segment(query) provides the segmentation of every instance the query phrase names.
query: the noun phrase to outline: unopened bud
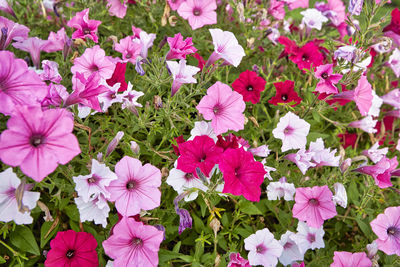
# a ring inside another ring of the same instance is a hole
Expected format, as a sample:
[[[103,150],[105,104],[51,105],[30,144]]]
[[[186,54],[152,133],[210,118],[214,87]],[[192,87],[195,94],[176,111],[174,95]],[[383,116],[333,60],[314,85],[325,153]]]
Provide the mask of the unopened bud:
[[[135,141],[131,141],[130,144],[131,151],[135,154],[139,154],[140,148],[140,147]]]
[[[122,138],[124,136],[124,132],[120,131],[119,131],[114,138],[109,144],[107,148],[106,155],[107,158],[115,149],[119,142]]]

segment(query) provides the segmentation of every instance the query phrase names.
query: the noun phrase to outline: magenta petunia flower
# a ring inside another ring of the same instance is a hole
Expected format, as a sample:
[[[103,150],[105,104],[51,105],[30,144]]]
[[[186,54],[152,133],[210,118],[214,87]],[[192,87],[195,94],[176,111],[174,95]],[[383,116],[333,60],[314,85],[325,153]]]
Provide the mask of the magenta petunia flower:
[[[161,184],[161,173],[159,169],[149,163],[142,166],[141,162],[137,159],[125,155],[115,166],[115,172],[118,177],[118,179],[111,182],[107,189],[111,195],[109,199],[110,201],[114,201],[118,212],[124,216],[130,216],[138,214],[141,209],[146,210],[154,209],[160,205],[161,193],[158,188]]]
[[[320,65],[318,68],[317,66],[315,73],[315,77],[319,79],[319,81],[315,89],[318,93],[334,94],[338,93],[338,89],[333,85],[336,84],[341,80],[342,76],[343,75],[337,74],[333,74],[333,64],[328,64],[324,65]]]
[[[396,168],[398,165],[397,156],[391,159],[390,159],[385,156],[383,156],[381,160],[375,165],[369,166],[365,166],[355,169],[354,171],[372,176],[374,178],[375,182],[380,188],[385,188],[390,187],[394,184],[391,183],[391,179],[392,173]]]
[[[86,37],[92,40],[96,43],[98,42],[98,38],[97,34],[98,26],[103,22],[96,20],[90,20],[89,17],[89,8],[77,13],[76,14],[72,19],[68,21],[67,26],[72,27],[70,28],[75,28],[76,30],[72,35],[72,39],[85,39]]]
[[[218,135],[226,132],[230,130],[238,131],[244,129],[244,116],[245,104],[242,95],[232,90],[229,86],[218,81],[207,90],[207,95],[202,98],[196,108],[203,116],[207,120],[212,120],[211,124],[214,129],[215,134]]]
[[[71,72],[75,75],[78,72],[82,73],[86,79],[93,73],[98,72],[101,78],[105,79],[109,79],[114,74],[115,65],[105,54],[104,50],[100,48],[101,47],[97,45],[92,48],[87,48],[83,54],[79,57],[74,60],[74,64],[71,68]]]
[[[332,200],[333,194],[325,184],[324,186],[318,186],[302,188],[297,188],[295,198],[295,204],[292,211],[293,213],[293,217],[298,219],[301,221],[306,221],[308,226],[315,228],[318,228],[322,226],[325,220],[332,218],[337,214],[335,205]]]
[[[175,59],[186,59],[186,56],[194,53],[198,50],[193,46],[192,37],[186,38],[184,41],[181,33],[177,33],[173,37],[169,37],[168,36],[167,41],[170,47],[170,50],[166,56],[167,61],[168,60]]]
[[[45,177],[56,169],[59,164],[66,164],[81,152],[79,146],[77,139],[72,133],[74,123],[73,118],[71,113],[64,109],[51,109],[42,111],[40,107],[36,107],[18,106],[16,111],[7,122],[8,129],[2,132],[0,136],[0,158],[4,163],[14,167],[19,166],[24,174],[39,182]]]
[[[27,39],[28,38],[28,34],[30,30],[28,27],[19,24],[7,19],[7,18],[0,16],[0,50],[5,50],[11,42],[12,40],[17,41],[22,41]]]
[[[11,115],[18,105],[25,105],[29,106],[33,105],[37,105],[47,96],[47,86],[34,71],[28,69],[28,67],[25,61],[14,57],[14,54],[8,51],[0,51],[0,95],[0,113],[7,115]]]
[[[218,162],[223,150],[222,148],[216,146],[213,139],[206,135],[200,135],[202,136],[197,136],[192,140],[181,143],[178,144],[179,148],[180,156],[177,162],[177,169],[181,170],[187,173],[191,173],[197,177],[196,168],[198,167],[204,175],[208,177],[210,173],[213,168]]]
[[[40,52],[44,50],[45,45],[47,44],[47,40],[43,40],[37,37],[31,37],[27,39],[20,42],[13,43],[12,45],[16,48],[29,53],[31,57],[33,63],[36,68],[39,69],[40,65]]]
[[[51,248],[47,254],[46,259],[44,263],[45,267],[75,266],[96,267],[98,266],[98,256],[96,251],[97,243],[96,239],[94,238],[92,234],[84,232],[76,232],[72,230],[58,232],[56,236],[50,243]]]
[[[217,24],[217,15],[216,11],[217,7],[216,0],[187,0],[182,2],[179,7],[177,11],[180,16],[188,21],[193,30],[200,28],[206,25]]]
[[[334,253],[333,262],[330,266],[331,267],[356,267],[354,266],[361,267],[369,267],[373,266],[371,261],[367,256],[365,252],[353,253],[348,252],[344,251],[337,252],[336,250]]]
[[[249,261],[241,257],[240,253],[234,253],[232,251],[229,255],[229,260],[230,260],[227,266],[228,267],[251,267],[251,265],[249,263]]]
[[[141,222],[137,222],[135,219],[125,217],[113,227],[113,234],[106,240],[102,243],[106,254],[110,257],[114,259],[114,266],[123,267],[156,267],[158,264],[158,251],[161,243],[164,237],[164,233],[153,226],[149,225],[145,225]]]
[[[62,79],[61,75],[59,73],[58,68],[59,66],[57,62],[47,60],[43,60],[42,63],[43,72],[39,75],[43,81],[50,81],[56,83],[60,83]]]
[[[259,201],[261,193],[261,185],[264,180],[265,171],[262,163],[255,161],[251,152],[248,152],[241,148],[235,149],[228,149],[223,153],[219,163],[219,167],[223,175],[223,178],[225,182],[222,193],[230,193],[234,195],[242,195],[247,199],[251,201]]]
[[[139,39],[135,38],[132,36],[128,36],[118,41],[120,42],[115,44],[115,49],[116,51],[121,53],[123,58],[124,63],[125,62],[131,62],[132,64],[136,64],[136,60],[137,58],[140,54],[142,49],[142,45]]]
[[[378,249],[389,255],[395,254],[400,257],[400,206],[396,207],[389,207],[385,209],[384,214],[380,214],[370,223],[373,231],[378,237],[376,241],[378,245]]]
[[[127,9],[127,0],[124,0],[122,3],[121,0],[107,0],[107,6],[109,9],[109,13],[111,16],[115,16],[122,19],[123,18],[125,17]]]

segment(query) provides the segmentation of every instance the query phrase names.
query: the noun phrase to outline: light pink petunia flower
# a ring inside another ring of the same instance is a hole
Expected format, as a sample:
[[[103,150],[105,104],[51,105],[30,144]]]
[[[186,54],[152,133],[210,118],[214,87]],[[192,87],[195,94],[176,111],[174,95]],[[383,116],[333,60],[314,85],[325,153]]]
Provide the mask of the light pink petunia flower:
[[[59,51],[63,50],[69,37],[66,35],[65,28],[61,28],[61,29],[56,32],[58,33],[50,32],[46,45],[44,45],[43,50],[44,51],[48,53],[53,52]]]
[[[368,133],[376,133],[377,131],[377,129],[375,129],[376,123],[379,121],[373,119],[372,116],[369,115],[360,120],[351,122],[348,126],[350,127],[357,128],[358,128]]]
[[[305,222],[299,221],[298,224],[297,229],[297,233],[293,236],[291,237],[295,242],[298,246],[300,251],[303,255],[309,249],[315,250],[316,249],[320,248],[324,248],[325,246],[323,239],[323,237],[325,233],[322,226],[318,228],[309,227]]]
[[[105,51],[97,45],[92,48],[87,48],[83,54],[79,57],[74,60],[74,64],[71,68],[71,72],[75,75],[78,72],[82,73],[86,79],[93,73],[98,72],[101,78],[105,79],[109,79],[113,75],[115,68],[115,64],[105,55]]]
[[[219,59],[224,59],[225,63],[238,67],[243,57],[246,55],[242,46],[238,42],[235,36],[232,32],[227,31],[223,31],[220,29],[209,29],[213,40],[214,47],[214,51],[209,58],[207,62],[207,66],[209,66]]]
[[[325,184],[324,186],[318,186],[302,188],[297,188],[295,198],[295,204],[292,211],[293,213],[293,217],[298,219],[301,221],[306,221],[308,226],[312,227],[317,228],[322,226],[325,220],[332,218],[337,215],[335,205],[332,200],[332,193],[329,189]]]
[[[379,237],[376,241],[379,249],[388,255],[397,254],[395,255],[400,256],[400,206],[395,207],[390,207],[386,208],[383,214],[379,214],[370,224],[374,233]]]
[[[292,262],[297,261],[302,261],[304,258],[304,253],[301,253],[299,248],[295,241],[294,242],[293,238],[296,234],[290,231],[286,231],[286,233],[282,235],[279,241],[283,248],[283,251],[280,257],[279,256],[279,261],[285,266],[290,265]]]
[[[118,41],[120,42],[115,44],[115,49],[116,51],[121,53],[123,58],[123,62],[131,62],[132,64],[136,64],[136,60],[138,56],[139,56],[141,52],[142,46],[139,39],[135,38],[132,36],[128,36]]]
[[[4,222],[8,222],[13,221],[17,224],[30,224],[33,222],[33,218],[30,215],[30,211],[35,207],[38,200],[39,200],[40,194],[39,192],[29,192],[31,186],[25,184],[21,185],[21,181],[13,171],[12,167],[0,172],[0,221]],[[17,191],[19,191],[18,196],[22,191],[22,199],[19,204],[17,198]],[[25,208],[23,212],[19,207],[20,204],[21,208]]]
[[[336,84],[341,80],[342,76],[343,75],[337,74],[333,74],[333,64],[327,64],[325,65],[321,65],[317,67],[315,73],[315,77],[319,79],[319,81],[317,85],[315,90],[320,93],[333,94],[331,93],[335,94],[339,92],[338,91],[334,84]]]
[[[238,131],[244,129],[244,122],[245,118],[243,113],[245,109],[245,104],[242,95],[232,90],[229,86],[218,81],[207,90],[207,95],[203,97],[196,107],[206,120],[212,120],[211,124],[214,129],[215,134],[218,135],[226,132],[230,130]]]
[[[175,94],[180,88],[183,84],[192,83],[197,83],[197,81],[193,76],[199,72],[200,68],[188,65],[186,65],[186,59],[182,59],[178,62],[180,63],[173,61],[166,61],[168,68],[172,75],[173,79],[172,87],[171,92],[171,96],[174,96]]]
[[[153,45],[153,43],[156,37],[156,34],[152,33],[148,34],[148,33],[142,30],[141,30],[139,34],[139,39],[142,46],[142,49],[140,55],[140,56],[145,59],[146,57],[147,59],[148,51]],[[133,29],[133,26],[132,27]]]
[[[280,257],[282,253],[283,249],[282,245],[275,239],[273,234],[269,230],[268,228],[264,228],[264,229],[256,231],[256,233],[251,235],[244,240],[245,249],[249,251],[248,257],[250,265],[261,265],[267,267],[271,266],[275,266],[278,262],[278,257]]]
[[[398,165],[397,157],[390,159],[385,156],[379,161],[379,162],[372,166],[365,166],[355,169],[354,171],[372,176],[374,178],[376,185],[377,185],[381,188],[385,188],[390,187],[392,186],[391,179],[392,173],[396,168]]]
[[[393,89],[386,94],[381,97],[383,101],[383,103],[390,105],[397,109],[400,109],[400,89]]]
[[[289,111],[285,116],[280,118],[276,128],[272,132],[274,137],[282,140],[282,148],[281,146],[282,153],[291,149],[298,149],[305,148],[307,141],[307,136],[309,132],[310,128],[310,124],[304,120],[300,118],[295,114]]]
[[[216,0],[187,0],[181,3],[177,11],[180,16],[188,21],[193,30],[200,28],[206,25],[217,24],[217,15],[216,11],[217,7]]]
[[[279,20],[283,20],[285,16],[284,2],[277,0],[271,0],[270,3],[270,5],[268,9],[268,13],[272,15],[275,19]]]
[[[309,6],[309,0],[284,0],[284,2],[288,5],[289,9],[290,10],[300,8],[308,8]]]
[[[0,50],[5,50],[11,42],[12,40],[21,42],[22,41],[27,39],[28,38],[28,34],[30,30],[28,27],[19,24],[7,19],[7,18],[0,16]]]
[[[348,252],[344,251],[337,252],[336,250],[334,253],[333,262],[330,266],[331,267],[355,267],[353,266],[362,267],[369,267],[373,266],[371,261],[367,256],[365,252],[353,253]]]
[[[7,115],[11,115],[18,105],[25,105],[29,106],[33,105],[37,105],[47,96],[47,86],[34,71],[28,70],[28,66],[24,60],[15,58],[13,53],[6,51],[0,51],[0,82],[1,80],[0,89],[0,113]]]
[[[316,167],[323,166],[328,166],[337,167],[339,166],[340,156],[335,156],[335,154],[337,150],[336,149],[332,150],[332,152],[330,148],[325,148],[324,145],[322,138],[318,138],[315,142],[310,142],[308,153],[312,153],[312,159],[313,161],[316,165]]]
[[[43,49],[47,43],[47,41],[45,40],[40,39],[37,37],[31,37],[21,42],[17,42],[12,44],[14,47],[23,51],[29,52],[30,55],[33,63],[36,68],[40,68],[40,52],[44,50]]]
[[[312,160],[312,159],[315,154],[315,153],[311,151],[307,151],[303,148],[302,148],[295,153],[292,153],[285,156],[284,158],[291,161],[296,164],[302,173],[304,175],[310,167],[315,167],[316,165]]]
[[[397,48],[396,47],[392,54],[389,58],[388,63],[387,63],[392,69],[396,77],[399,78],[400,76],[400,50]]]
[[[119,178],[111,182],[107,189],[111,194],[110,201],[115,201],[115,205],[119,213],[125,216],[130,216],[138,214],[141,209],[146,210],[154,209],[160,205],[161,193],[158,188],[161,184],[161,173],[159,169],[149,163],[142,166],[141,162],[137,159],[125,155],[115,166],[115,172]]]
[[[175,59],[186,59],[187,55],[195,53],[198,50],[193,46],[192,37],[189,37],[184,40],[180,32],[171,37],[167,37],[167,41],[170,47],[170,50],[166,56],[167,61],[168,60]]]
[[[187,0],[168,0],[168,3],[171,9],[172,10],[176,11],[182,3],[186,1]]]
[[[14,167],[19,166],[24,174],[39,182],[45,177],[56,169],[59,164],[66,164],[81,152],[79,146],[77,139],[72,133],[74,123],[72,114],[68,111],[64,109],[49,109],[44,111],[39,107],[35,107],[19,106],[16,111],[7,122],[8,129],[2,132],[0,136],[0,158],[4,163]]]
[[[9,1],[7,0],[0,0],[0,10],[9,14],[15,17],[16,17],[16,16],[12,8],[9,4]]]
[[[76,30],[72,35],[72,39],[85,39],[86,37],[92,40],[96,43],[98,42],[98,38],[97,34],[98,26],[103,22],[96,20],[90,20],[89,17],[89,8],[88,8],[80,12],[77,12],[75,16],[70,20],[68,21],[67,26],[72,27],[70,28],[75,28]]]
[[[115,16],[122,19],[123,18],[125,17],[127,9],[127,0],[124,0],[122,3],[121,0],[107,0],[107,6],[109,9],[109,13],[111,16]]]
[[[110,257],[114,259],[114,266],[125,267],[156,267],[158,264],[158,252],[161,242],[163,241],[164,233],[153,226],[149,225],[145,225],[141,222],[137,222],[132,218],[125,217],[119,222],[115,226],[113,230],[113,234],[106,240],[102,242],[105,253]]]
[[[361,153],[364,155],[370,158],[372,162],[376,163],[375,164],[381,160],[387,154],[389,149],[387,147],[380,149],[379,148],[379,142],[376,142],[372,147],[367,150],[365,150]]]
[[[59,73],[58,68],[59,66],[57,62],[47,60],[43,60],[42,63],[43,72],[40,75],[41,79],[44,81],[50,81],[56,83],[60,83],[62,79],[61,75]]]

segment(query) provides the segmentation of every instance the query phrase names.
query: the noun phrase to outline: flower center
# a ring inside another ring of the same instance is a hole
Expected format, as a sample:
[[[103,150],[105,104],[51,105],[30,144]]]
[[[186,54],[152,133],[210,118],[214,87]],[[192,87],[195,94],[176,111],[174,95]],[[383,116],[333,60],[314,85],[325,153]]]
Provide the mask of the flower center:
[[[196,16],[200,16],[202,12],[201,13],[201,9],[196,7],[196,8],[193,9],[193,14]]]
[[[316,206],[320,203],[319,202],[317,199],[313,198],[312,197],[309,201],[309,204],[312,206]]]
[[[304,61],[308,61],[309,57],[308,55],[304,54],[303,53],[302,60]]]
[[[84,34],[87,35],[91,33],[91,30],[88,28],[84,28],[83,31]]]
[[[283,130],[285,131],[283,131],[285,135],[289,135],[293,132],[293,128],[289,126],[288,126]]]
[[[90,68],[90,69],[92,72],[99,71],[99,67],[96,65],[92,65]]]
[[[33,135],[32,137],[31,135],[30,141],[29,141],[32,146],[37,147],[41,145],[42,143],[43,145],[44,139],[42,135]]]
[[[134,237],[131,242],[132,244],[132,246],[136,247],[144,245],[143,244],[143,240],[137,237]]]
[[[282,95],[281,98],[284,102],[285,101],[288,99],[288,96],[286,95]]]
[[[328,74],[325,72],[324,73],[323,72],[321,76],[323,79],[327,79],[328,78]]]
[[[285,246],[284,244],[284,249],[289,249],[294,245],[290,242],[286,242]]]
[[[89,184],[92,184],[97,182],[100,178],[100,177],[96,175],[92,175],[92,177],[91,177],[87,180]]]
[[[127,55],[125,57],[128,59],[132,58],[132,54],[131,53],[127,53]]]
[[[262,244],[260,244],[256,246],[256,252],[262,254],[268,249]]]
[[[69,249],[66,253],[66,257],[69,259],[70,259],[74,256],[75,250],[70,249],[70,251]]]
[[[218,105],[217,105],[213,107],[213,111],[215,115],[217,115],[221,113],[222,108]]]
[[[129,181],[128,181],[126,185],[126,189],[131,190],[133,190],[136,186],[137,185],[135,181],[131,180]]]
[[[186,173],[184,176],[185,180],[188,181],[192,180],[194,177],[192,173]]]
[[[390,226],[387,230],[387,234],[392,236],[396,236],[400,235],[400,229],[393,226],[391,228]]]
[[[307,240],[311,243],[315,242],[316,238],[315,234],[311,233],[308,233],[307,238]]]
[[[253,91],[254,89],[252,85],[248,85],[250,86],[247,86],[247,90],[249,91]]]

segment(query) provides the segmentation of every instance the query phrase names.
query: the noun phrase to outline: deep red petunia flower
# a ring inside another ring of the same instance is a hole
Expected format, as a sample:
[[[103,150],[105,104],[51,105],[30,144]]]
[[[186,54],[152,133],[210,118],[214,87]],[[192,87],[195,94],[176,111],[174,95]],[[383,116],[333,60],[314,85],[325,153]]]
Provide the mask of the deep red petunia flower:
[[[179,143],[184,143],[185,141],[184,137],[182,136],[184,135],[180,135],[180,136],[174,138],[175,142],[176,140],[177,145],[181,144]],[[173,148],[174,152],[177,156],[180,156],[180,154],[178,146],[174,145],[175,144],[171,144]]]
[[[235,195],[242,195],[247,199],[251,201],[259,201],[261,193],[261,184],[263,183],[266,172],[262,163],[255,161],[252,153],[246,151],[242,148],[238,148],[236,149],[227,149],[222,155],[219,165],[220,170],[223,174],[223,178],[225,182],[224,186],[223,193],[229,193]]]
[[[201,69],[202,71],[203,69],[203,68],[206,62],[200,54],[196,53],[195,53],[190,56],[193,56],[198,62],[198,63],[197,67]]]
[[[222,148],[216,146],[213,139],[206,135],[196,136],[193,140],[187,141],[183,143],[178,144],[179,150],[181,156],[178,158],[177,169],[181,170],[187,173],[194,173],[192,174],[197,177],[196,170],[198,166],[204,175],[208,176],[213,168],[218,162],[223,150]]]
[[[313,41],[311,41],[306,44],[298,49],[295,53],[290,56],[289,59],[293,61],[297,65],[300,70],[306,69],[310,70],[311,66],[316,67],[323,64],[324,57],[320,50],[319,46]]]
[[[45,267],[75,266],[95,267],[99,266],[98,260],[98,256],[96,251],[97,243],[96,239],[94,238],[92,234],[84,232],[76,232],[72,230],[58,232],[56,236],[50,243],[51,248],[47,254],[47,258],[45,262]]]
[[[347,132],[343,134],[338,134],[338,136],[340,139],[340,141],[345,149],[350,146],[353,148],[355,148],[355,144],[357,139],[357,134],[353,133],[347,133]]]
[[[224,151],[229,148],[237,148],[239,147],[239,143],[238,142],[240,138],[239,136],[239,138],[235,135],[230,133],[229,135],[225,136],[219,135],[217,136],[218,140],[216,144],[216,146],[217,146],[223,149]]]
[[[123,92],[127,90],[128,84],[126,83],[125,76],[127,63],[124,63],[118,62],[116,65],[114,72],[112,75],[112,77],[106,80],[108,85],[110,86],[114,86],[116,83],[120,83],[120,87],[118,90],[118,92]]]
[[[266,82],[263,78],[258,76],[257,73],[249,70],[246,70],[240,74],[238,79],[235,80],[232,84],[233,89],[239,93],[243,96],[243,100],[247,102],[251,102],[254,104],[258,103],[260,100],[260,94],[265,88]]]
[[[390,24],[386,26],[383,30],[383,32],[391,31],[397,34],[400,34],[400,12],[399,8],[397,8],[392,11],[391,16],[392,17],[391,20]]]
[[[294,91],[294,82],[290,80],[287,80],[283,82],[279,82],[272,84],[275,86],[276,90],[276,95],[273,97],[268,101],[269,103],[274,105],[278,105],[278,103],[290,103],[292,102],[291,106],[295,106],[301,103],[302,99],[298,95],[296,91]]]

